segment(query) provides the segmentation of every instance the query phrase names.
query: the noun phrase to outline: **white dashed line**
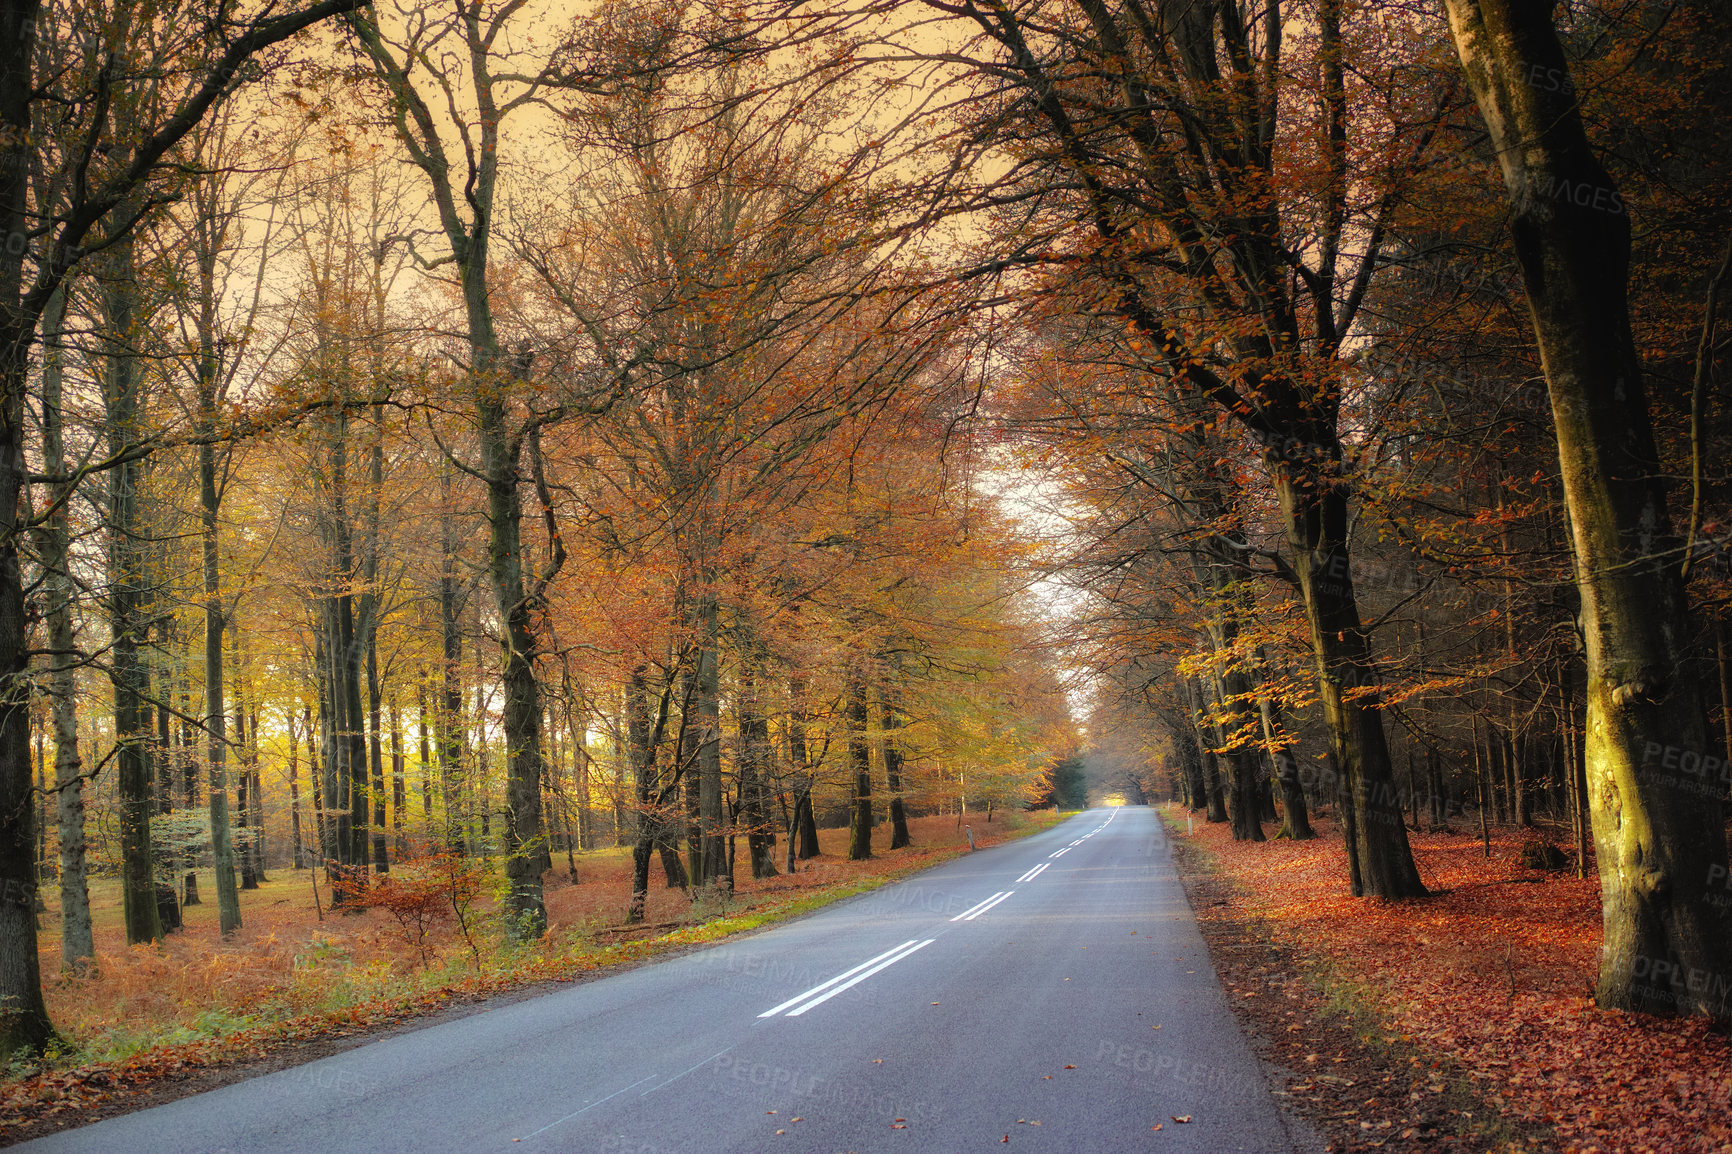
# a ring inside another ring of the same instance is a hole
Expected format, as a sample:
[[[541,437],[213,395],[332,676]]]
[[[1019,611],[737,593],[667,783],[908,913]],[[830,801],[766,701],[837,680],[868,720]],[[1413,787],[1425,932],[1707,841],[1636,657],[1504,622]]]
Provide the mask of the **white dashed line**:
[[[974,920],[1012,895],[1016,891],[1006,891],[994,896],[972,910],[952,919],[952,921],[961,920]]]
[[[912,940],[826,982],[771,1010],[759,1015],[759,1018],[773,1016],[792,1004],[798,1007],[787,1011],[787,1017],[799,1016],[930,944],[937,939],[928,939],[920,941]]]

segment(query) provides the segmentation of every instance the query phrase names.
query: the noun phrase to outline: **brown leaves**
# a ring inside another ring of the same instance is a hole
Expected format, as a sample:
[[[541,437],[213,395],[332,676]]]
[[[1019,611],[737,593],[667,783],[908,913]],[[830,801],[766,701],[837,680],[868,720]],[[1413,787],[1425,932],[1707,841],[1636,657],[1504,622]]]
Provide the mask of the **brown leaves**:
[[[1327,834],[1315,842],[1233,843],[1224,828],[1200,825],[1195,836],[1244,894],[1230,910],[1201,909],[1202,919],[1255,917],[1301,953],[1316,956],[1367,992],[1384,1042],[1430,1053],[1435,1069],[1459,1068],[1512,1117],[1545,1121],[1572,1150],[1722,1151],[1732,1145],[1732,1040],[1714,1034],[1702,1020],[1676,1021],[1598,1010],[1582,991],[1596,970],[1600,931],[1597,882],[1523,868],[1518,833],[1494,833],[1492,859],[1483,858],[1478,839],[1410,833],[1417,861],[1437,895],[1420,903],[1368,903],[1346,895],[1341,842]],[[1245,994],[1277,992],[1288,976],[1271,973]],[[1444,1093],[1448,1077],[1441,1072],[1416,1088],[1422,1096]],[[1307,1053],[1304,1068],[1315,1071],[1320,1056]]]

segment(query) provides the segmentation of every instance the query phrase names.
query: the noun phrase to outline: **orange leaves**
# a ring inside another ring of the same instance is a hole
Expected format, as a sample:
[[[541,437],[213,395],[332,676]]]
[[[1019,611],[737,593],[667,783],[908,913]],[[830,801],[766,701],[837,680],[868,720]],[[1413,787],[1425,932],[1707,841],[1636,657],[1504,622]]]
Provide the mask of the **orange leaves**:
[[[1241,888],[1235,904],[1263,920],[1293,947],[1318,957],[1368,993],[1370,1009],[1391,1039],[1408,1040],[1475,1079],[1514,1115],[1547,1120],[1566,1149],[1585,1151],[1720,1151],[1732,1142],[1732,1043],[1701,1020],[1677,1021],[1598,1010],[1586,993],[1596,971],[1600,938],[1598,881],[1542,873],[1520,865],[1521,836],[1508,830],[1494,833],[1492,859],[1482,857],[1478,840],[1443,834],[1410,833],[1417,863],[1435,896],[1415,902],[1373,903],[1347,896],[1341,843],[1331,830],[1314,842],[1233,843],[1225,826],[1198,825],[1191,844],[1201,843]]]

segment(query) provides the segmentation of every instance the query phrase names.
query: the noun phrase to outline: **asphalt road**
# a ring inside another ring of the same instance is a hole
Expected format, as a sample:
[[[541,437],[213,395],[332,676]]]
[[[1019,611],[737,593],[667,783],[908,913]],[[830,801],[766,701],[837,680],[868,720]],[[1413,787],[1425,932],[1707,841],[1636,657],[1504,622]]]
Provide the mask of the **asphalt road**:
[[[778,928],[516,1004],[383,1039],[342,1054],[24,1145],[19,1150],[185,1154],[484,1151],[703,1154],[710,1152],[962,1152],[1006,1149],[1065,1153],[1276,1151],[1313,1148],[1280,1114],[1222,996],[1151,809],[1093,809],[1039,835],[979,852]]]

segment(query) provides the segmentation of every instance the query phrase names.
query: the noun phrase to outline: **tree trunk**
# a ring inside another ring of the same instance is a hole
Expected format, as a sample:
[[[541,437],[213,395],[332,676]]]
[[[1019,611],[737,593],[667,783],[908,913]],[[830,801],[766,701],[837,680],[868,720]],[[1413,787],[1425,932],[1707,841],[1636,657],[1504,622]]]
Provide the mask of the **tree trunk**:
[[[110,630],[109,675],[114,694],[115,755],[122,866],[123,917],[128,945],[159,940],[164,935],[158,913],[150,824],[153,809],[150,718],[144,702],[148,695],[148,675],[138,649],[144,639],[143,605],[146,594],[141,539],[144,531],[138,507],[142,462],[128,461],[108,469],[108,601]],[[105,330],[103,387],[109,453],[117,457],[133,445],[141,418],[137,353],[137,296],[132,241],[124,240],[106,252],[100,296]]]
[[[788,683],[790,706],[788,729],[791,762],[798,779],[790,838],[795,857],[803,861],[819,856],[820,850],[811,795],[815,777],[811,764],[805,725],[807,718],[806,705],[807,683],[804,677],[791,676]]]
[[[83,971],[95,956],[87,877],[84,784],[77,742],[77,670],[82,658],[77,650],[72,609],[75,589],[67,564],[70,535],[67,508],[74,486],[64,483],[55,485],[50,493],[51,507],[38,534],[46,597],[45,615],[50,667],[51,718],[55,736],[55,797],[58,829],[62,952],[62,967],[75,973]],[[65,472],[62,403],[64,351],[61,346],[65,308],[65,289],[53,295],[43,317],[42,390],[41,412],[44,468],[51,475]]]
[[[306,864],[303,837],[299,781],[299,737],[295,712],[292,707],[286,712],[286,724],[288,739],[287,773],[289,781],[292,854],[292,868],[296,870],[304,868]]]
[[[1169,728],[1181,765],[1181,780],[1184,791],[1184,803],[1189,810],[1200,810],[1208,805],[1208,790],[1204,780],[1203,758],[1194,727],[1187,723],[1171,724]]]
[[[539,647],[532,615],[538,608],[530,603],[522,575],[522,547],[516,454],[509,447],[503,431],[503,412],[490,401],[480,404],[482,456],[488,480],[489,571],[503,624],[502,682],[507,788],[506,857],[508,933],[516,941],[538,940],[547,930],[541,868],[546,850],[542,816],[541,693],[532,662]]]
[[[1602,1007],[1659,1013],[1702,1013],[1721,1021],[1732,1019],[1732,912],[1712,902],[1712,886],[1727,877],[1723,776],[1715,771],[1698,684],[1690,672],[1692,632],[1665,495],[1626,298],[1631,224],[1615,187],[1589,146],[1549,5],[1529,0],[1447,0],[1452,35],[1500,162],[1512,209],[1512,233],[1550,393],[1573,546],[1587,669],[1586,774],[1602,889],[1603,943],[1596,998]],[[1536,75],[1565,78],[1557,86],[1528,83]]]
[[[254,783],[251,749],[254,741],[248,727],[246,666],[242,655],[238,629],[231,632],[230,668],[234,675],[233,750],[236,756],[236,810],[238,834],[236,850],[239,864],[242,890],[256,890],[260,885],[257,833],[254,823]]]
[[[409,853],[405,829],[405,812],[407,805],[406,782],[406,765],[401,714],[395,688],[393,689],[389,707],[390,729],[391,785],[391,816],[394,851],[400,859]]]
[[[1186,677],[1185,681],[1191,722],[1202,757],[1204,783],[1207,801],[1206,820],[1211,823],[1226,822],[1229,818],[1214,742],[1209,732],[1210,728],[1206,720],[1207,703],[1201,681]]]
[[[368,697],[368,746],[371,810],[370,819],[371,847],[373,867],[377,874],[383,876],[391,870],[386,828],[386,788],[383,765],[382,736],[382,705],[378,670],[376,633],[370,629],[366,658],[366,673]]]
[[[381,538],[381,499],[383,484],[383,456],[384,420],[381,407],[374,404],[368,431],[368,467],[363,516],[363,533],[359,557],[362,592],[359,603],[357,644],[365,649],[367,704],[367,747],[370,811],[368,822],[374,871],[381,877],[389,872],[390,862],[386,826],[386,802],[381,733],[382,698],[378,664],[379,569]],[[384,371],[375,354],[374,373]]]
[[[698,860],[693,870],[692,886],[718,885],[726,893],[732,893],[732,876],[728,873],[720,745],[719,691],[717,638],[719,606],[707,592],[701,596],[693,614],[696,647],[685,696],[692,718],[686,728],[696,780]]]
[[[424,670],[418,676],[416,685],[418,780],[422,811],[424,836],[430,836],[432,825],[432,751],[428,721],[427,695],[427,679]]]
[[[357,615],[355,545],[351,515],[351,484],[349,464],[349,411],[339,406],[327,419],[326,472],[323,481],[321,525],[329,555],[325,594],[321,599],[322,636],[323,734],[326,749],[323,804],[327,814],[327,870],[334,908],[350,907],[367,885],[369,845],[368,758],[362,684],[368,632],[366,592]]]
[[[442,647],[440,704],[435,717],[447,848],[454,853],[468,856],[462,805],[467,774],[463,721],[463,697],[461,679],[462,643],[458,582],[456,568],[459,544],[453,512],[452,469],[448,462],[441,469],[441,560],[439,595]]]
[[[1377,696],[1368,692],[1376,682],[1368,635],[1361,620],[1354,590],[1348,546],[1348,501],[1340,483],[1311,470],[1276,463],[1276,484],[1310,631],[1317,670],[1320,701],[1346,803],[1353,810],[1352,832],[1358,877],[1352,888],[1355,895],[1391,898],[1422,896],[1427,892],[1414,866]],[[1339,447],[1331,435],[1326,440],[1336,456]]]
[[[236,798],[237,828],[237,847],[240,871],[240,885],[242,890],[256,890],[259,886],[253,849],[250,797],[251,775],[245,768],[244,757],[238,768]],[[242,747],[244,739],[244,714],[237,704],[235,715],[235,740],[237,747]]]
[[[778,875],[773,853],[776,837],[767,809],[763,783],[770,766],[772,751],[768,721],[761,711],[756,676],[746,662],[744,658],[738,680],[738,711],[739,745],[736,760],[740,817],[745,827],[753,877],[759,879]]]
[[[1259,790],[1259,755],[1246,732],[1247,725],[1254,724],[1247,698],[1251,687],[1242,672],[1217,660],[1214,684],[1210,687],[1221,717],[1227,720],[1211,725],[1217,756],[1227,759],[1227,801],[1232,833],[1235,840],[1259,842],[1266,840],[1260,824],[1261,801]],[[1236,627],[1216,622],[1217,640],[1221,648],[1231,644],[1236,634]]]
[[[867,737],[869,719],[865,678],[857,672],[852,679],[849,693],[847,750],[849,767],[853,782],[849,860],[867,860],[872,857],[871,836],[874,823],[870,769],[870,749]]]
[[[646,667],[639,665],[632,673],[625,700],[628,739],[637,805],[637,830],[633,848],[633,889],[626,919],[628,923],[642,921],[647,895],[650,854],[659,850],[670,889],[677,883],[684,889],[686,876],[672,840],[673,824],[669,817],[669,801],[677,795],[684,762],[677,763],[665,782],[657,761],[657,751],[667,723],[667,698],[664,694],[655,720],[650,717]]]
[[[1287,734],[1278,703],[1266,694],[1259,694],[1259,706],[1264,737],[1276,768],[1275,777],[1280,788],[1283,805],[1282,826],[1276,835],[1277,839],[1310,840],[1316,836],[1309,822],[1308,806],[1304,794],[1297,763],[1292,751],[1292,740]]]
[[[909,846],[911,841],[902,794],[901,772],[903,761],[902,751],[895,737],[898,721],[893,690],[886,689],[881,705],[882,729],[882,749],[886,775],[886,785],[889,798],[889,812],[892,829],[890,849],[895,850]]]

